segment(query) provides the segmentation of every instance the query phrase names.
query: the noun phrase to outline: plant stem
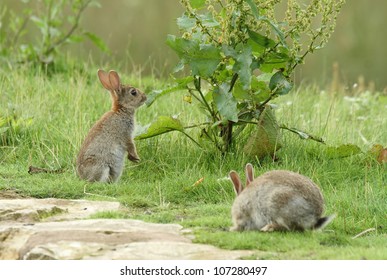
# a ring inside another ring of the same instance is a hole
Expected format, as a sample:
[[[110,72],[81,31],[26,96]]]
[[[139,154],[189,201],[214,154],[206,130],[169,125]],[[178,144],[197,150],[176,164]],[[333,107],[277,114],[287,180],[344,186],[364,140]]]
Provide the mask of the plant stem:
[[[15,47],[19,38],[22,33],[23,30],[25,29],[30,18],[29,16],[28,16],[24,18],[23,22],[20,27],[17,31],[13,39],[12,40],[11,46],[9,47]]]
[[[53,2],[51,1],[49,1],[47,8],[46,28],[45,34],[42,34],[46,36],[45,37],[43,40],[42,45],[43,43],[42,48],[43,50],[49,47],[51,40],[51,35],[50,31],[51,27],[51,14]]]
[[[284,125],[280,125],[279,128],[290,131],[291,132],[296,134],[302,138],[303,139],[309,139],[320,143],[325,144],[325,141],[320,137],[314,136],[308,133],[302,132],[303,134],[307,135],[307,138],[304,138],[300,136],[300,131],[296,129],[290,128]]]
[[[201,78],[199,77],[198,83],[194,83],[196,89],[199,93],[203,102],[203,103],[209,112],[211,116],[212,117],[214,122],[218,121],[215,113],[211,108],[204,96],[204,95],[201,90]]]
[[[209,125],[213,123],[210,122],[203,122],[205,123],[195,124],[197,125],[192,125],[184,127],[184,129],[187,129],[194,128],[206,125]]]
[[[315,42],[315,41],[322,33],[322,31],[319,32],[315,35],[314,35],[310,44],[308,48],[298,61],[303,61],[307,54],[308,54],[313,51],[313,46]],[[291,72],[293,72],[296,66],[300,64],[297,62],[295,62],[293,66],[291,68]]]
[[[237,80],[239,76],[237,73],[234,73],[234,74],[231,81],[230,86],[229,92],[231,92],[233,88],[234,87]]]
[[[221,152],[222,152],[222,148],[220,147],[219,143],[216,138],[216,135],[214,135],[214,138],[211,137],[205,129],[202,130],[205,135],[212,141],[217,149]]]
[[[276,96],[275,91],[277,90],[275,89],[271,94],[265,101],[260,104],[258,108],[261,109],[270,101],[272,100],[272,98]]]
[[[258,122],[243,120],[239,120],[237,121],[242,123],[249,124],[253,124],[258,125],[259,123]]]
[[[188,134],[183,131],[181,132],[192,141],[198,146],[201,148],[202,148],[202,146]]]
[[[75,18],[75,21],[73,25],[69,31],[63,36],[46,49],[43,54],[46,55],[47,55],[54,51],[55,49],[56,48],[65,42],[75,31],[78,27],[81,15],[90,3],[93,0],[88,0],[80,7],[77,14]]]
[[[223,130],[224,148],[223,153],[228,152],[230,147],[232,143],[232,139],[233,122],[229,121],[228,120],[227,126],[226,126],[221,130]]]
[[[187,88],[187,89],[192,96],[199,102],[204,106],[205,106],[204,102],[197,96],[196,95],[194,92],[194,89],[192,89],[188,87]]]

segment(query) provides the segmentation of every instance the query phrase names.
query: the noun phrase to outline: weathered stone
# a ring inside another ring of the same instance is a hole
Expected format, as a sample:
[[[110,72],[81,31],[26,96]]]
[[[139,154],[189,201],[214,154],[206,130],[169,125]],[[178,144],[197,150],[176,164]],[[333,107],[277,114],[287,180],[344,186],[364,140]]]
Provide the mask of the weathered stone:
[[[118,211],[121,205],[117,202],[98,201],[76,200],[71,200],[48,198],[46,199],[20,199],[0,200],[0,223],[6,221],[14,221],[26,223],[34,223],[43,220],[48,221],[77,219],[86,218],[95,213],[105,211]]]
[[[0,200],[0,259],[37,259],[41,260],[50,259],[68,260],[77,259],[189,259],[235,259],[251,255],[252,251],[232,251],[222,250],[209,245],[193,244],[191,240],[190,232],[175,224],[161,224],[147,223],[142,221],[125,219],[82,219],[101,211],[117,211],[121,208],[118,202],[85,201],[81,200],[44,199],[14,199],[12,200]]]
[[[185,242],[159,241],[137,242],[115,246],[98,243],[88,243],[61,241],[56,243],[50,243],[43,246],[39,246],[35,247],[24,256],[24,259],[57,259],[66,260],[73,259],[104,260],[175,260],[194,260],[217,259],[237,259],[242,257],[251,255],[253,252],[245,251],[230,251],[219,249],[210,245],[196,244]]]

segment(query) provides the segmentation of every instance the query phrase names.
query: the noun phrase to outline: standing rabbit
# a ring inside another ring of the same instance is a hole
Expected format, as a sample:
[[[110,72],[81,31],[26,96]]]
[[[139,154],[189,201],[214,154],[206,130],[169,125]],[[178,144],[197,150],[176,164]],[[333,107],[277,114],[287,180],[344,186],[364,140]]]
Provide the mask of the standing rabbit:
[[[302,175],[290,171],[280,170],[268,171],[254,180],[252,164],[248,163],[245,168],[246,174],[246,186],[244,189],[238,174],[232,170],[229,175],[233,183],[235,192],[237,196],[233,204],[232,209],[233,231],[255,230],[264,231],[285,231],[289,230],[302,231],[312,229],[323,229],[335,216],[321,217],[324,206],[324,202],[322,194],[317,185],[308,178]]]
[[[118,73],[112,70],[108,73],[102,70],[98,70],[98,76],[100,81],[105,88],[110,91],[112,99],[112,109],[103,115],[99,121],[91,128],[83,143],[77,158],[76,166],[78,176],[82,179],[92,182],[106,182],[110,183],[115,182],[120,178],[123,170],[125,158],[125,153],[128,152],[128,159],[135,162],[140,161],[133,139],[133,134],[135,122],[135,110],[146,101],[146,95],[134,87],[127,85],[122,85]]]

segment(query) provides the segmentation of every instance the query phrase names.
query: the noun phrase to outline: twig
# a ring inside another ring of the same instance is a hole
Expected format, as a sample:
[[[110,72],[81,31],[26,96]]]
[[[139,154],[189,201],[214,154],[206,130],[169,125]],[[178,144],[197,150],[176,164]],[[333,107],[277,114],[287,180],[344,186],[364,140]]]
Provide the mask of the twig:
[[[185,6],[187,10],[190,15],[191,16],[195,18],[196,22],[196,23],[204,33],[208,35],[208,36],[214,43],[219,44],[219,43],[209,31],[207,27],[204,26],[201,20],[195,12],[191,7],[190,5],[185,5]]]
[[[368,233],[377,230],[374,228],[370,228],[368,229],[363,231],[351,238],[354,239],[355,239],[364,235]]]
[[[308,48],[302,56],[298,60],[298,62],[295,62],[293,66],[291,68],[291,72],[293,72],[295,68],[296,67],[302,62],[309,53],[313,52],[313,46],[315,42],[315,41],[322,33],[322,31],[319,32],[313,36],[312,41],[308,47]]]
[[[88,185],[84,185],[84,194],[87,195],[101,197],[106,199],[106,198],[110,199],[117,200],[117,198],[109,196],[102,195],[98,194],[94,194],[92,193],[86,192],[86,186]]]
[[[253,124],[257,125],[260,123],[253,121],[246,120],[240,119],[239,118],[238,123]]]
[[[55,174],[62,173],[65,171],[62,169],[52,170],[50,169],[42,168],[31,166],[29,166],[29,168],[28,173],[32,175],[33,174],[44,173]]]
[[[307,139],[313,140],[320,143],[325,144],[325,141],[320,137],[314,136],[308,133],[292,128],[290,128],[285,125],[282,125],[278,128],[284,129],[296,134],[302,139],[309,140]],[[305,135],[306,137],[302,137],[301,134],[301,133]]]
[[[85,4],[81,6],[75,18],[75,22],[74,24],[68,32],[68,33],[63,36],[63,37],[59,39],[48,48],[44,53],[44,55],[48,55],[49,54],[53,51],[59,46],[65,42],[75,31],[78,27],[81,15],[83,12],[85,10],[92,0],[88,0]]]
[[[205,97],[201,90],[201,78],[199,77],[197,82],[194,83],[196,89],[199,93],[202,100],[204,104],[207,108],[212,117],[214,122],[218,121],[217,120],[216,115],[211,108],[209,104],[205,98]]]
[[[12,46],[9,47],[13,47],[16,46],[17,42],[18,41],[20,36],[21,36],[22,32],[26,27],[28,22],[29,22],[30,17],[28,15],[24,20],[22,24],[16,33],[13,39],[12,40]]]
[[[204,106],[206,106],[202,100],[197,96],[196,95],[194,92],[195,89],[189,88],[188,86],[186,87],[189,93],[199,102]]]
[[[210,125],[212,123],[210,122],[203,122],[205,123],[195,124],[196,125],[185,126],[184,129],[187,129],[194,128],[206,125]]]
[[[234,74],[231,81],[230,86],[229,92],[231,92],[239,76],[237,73],[234,73]]]
[[[195,140],[189,135],[183,131],[181,131],[182,133],[192,141],[198,146],[201,148],[203,147]]]
[[[260,104],[259,103],[258,109],[261,109],[270,101],[278,94],[274,93],[277,91],[278,87],[276,87],[272,92],[268,98]]]

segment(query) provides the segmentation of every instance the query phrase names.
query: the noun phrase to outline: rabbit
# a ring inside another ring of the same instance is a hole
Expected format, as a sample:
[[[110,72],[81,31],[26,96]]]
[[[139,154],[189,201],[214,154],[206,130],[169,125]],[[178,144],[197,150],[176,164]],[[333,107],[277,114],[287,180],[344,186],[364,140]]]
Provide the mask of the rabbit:
[[[246,176],[246,186],[244,189],[238,174],[232,170],[229,175],[234,186],[234,190],[237,196],[233,204],[231,214],[232,214],[233,226],[230,230],[235,231],[256,230],[265,232],[278,231],[291,231],[320,230],[330,223],[335,216],[321,217],[324,207],[324,202],[322,194],[319,188],[312,180],[305,176],[294,172],[283,170],[276,170],[267,172],[255,179],[253,173],[253,166],[249,163],[245,166]]]
[[[80,178],[90,182],[94,182],[113,183],[119,180],[123,170],[126,150],[128,153],[128,159],[134,162],[140,161],[133,139],[133,134],[135,123],[135,110],[143,104],[147,98],[145,94],[139,90],[129,85],[122,85],[118,73],[112,70],[108,73],[102,70],[98,70],[98,76],[100,81],[105,88],[110,91],[112,102],[112,109],[100,118],[89,131],[81,147],[77,158],[76,165],[77,173]]]

